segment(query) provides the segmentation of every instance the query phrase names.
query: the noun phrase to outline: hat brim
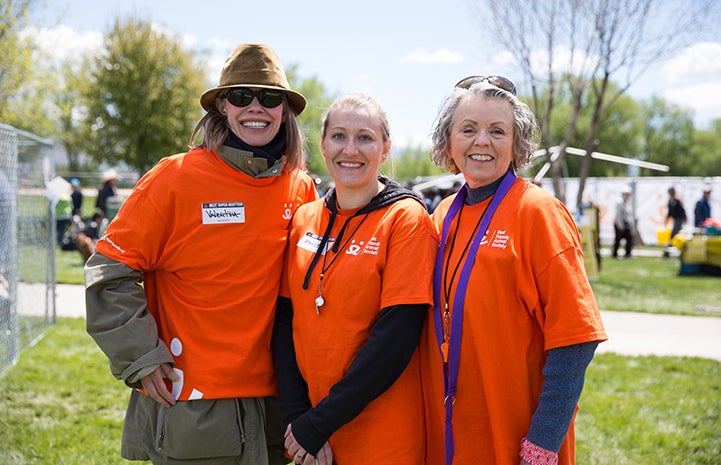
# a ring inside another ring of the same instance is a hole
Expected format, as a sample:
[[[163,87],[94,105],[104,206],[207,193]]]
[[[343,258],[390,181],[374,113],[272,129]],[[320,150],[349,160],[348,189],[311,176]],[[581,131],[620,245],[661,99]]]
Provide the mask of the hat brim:
[[[288,101],[289,105],[296,115],[300,115],[306,106],[306,100],[300,93],[282,87],[256,84],[245,84],[241,85],[232,85],[215,87],[207,90],[201,95],[200,100],[201,105],[206,111],[210,111],[215,108],[214,103],[219,94],[226,89],[237,88],[261,88],[278,90],[284,92]]]

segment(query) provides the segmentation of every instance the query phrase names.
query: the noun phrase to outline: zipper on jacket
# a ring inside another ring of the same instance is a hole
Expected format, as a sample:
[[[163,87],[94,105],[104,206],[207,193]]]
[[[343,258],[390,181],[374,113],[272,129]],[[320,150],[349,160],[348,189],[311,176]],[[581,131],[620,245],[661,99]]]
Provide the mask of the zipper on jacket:
[[[158,452],[162,452],[164,449],[165,427],[165,419],[167,408],[161,408],[159,413],[158,420],[159,429],[158,433],[157,444],[156,448]]]

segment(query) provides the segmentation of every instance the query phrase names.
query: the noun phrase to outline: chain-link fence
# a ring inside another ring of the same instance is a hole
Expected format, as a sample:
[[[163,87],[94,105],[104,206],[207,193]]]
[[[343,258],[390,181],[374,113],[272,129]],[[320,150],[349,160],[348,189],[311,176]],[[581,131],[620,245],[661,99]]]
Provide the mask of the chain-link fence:
[[[55,241],[54,214],[46,193],[46,184],[54,177],[53,146],[51,142],[15,128],[0,124],[0,376],[16,362],[22,349],[38,340],[55,321]]]

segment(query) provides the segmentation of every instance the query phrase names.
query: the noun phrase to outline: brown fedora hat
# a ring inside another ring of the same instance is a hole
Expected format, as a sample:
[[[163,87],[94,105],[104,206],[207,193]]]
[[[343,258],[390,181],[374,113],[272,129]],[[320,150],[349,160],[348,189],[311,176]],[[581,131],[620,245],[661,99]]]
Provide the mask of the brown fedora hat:
[[[275,89],[283,91],[286,95],[289,105],[297,115],[303,111],[306,105],[306,100],[303,95],[290,89],[284,69],[277,54],[268,46],[260,43],[249,43],[236,46],[226,60],[221,73],[218,85],[205,91],[200,98],[201,105],[207,112],[214,108],[215,100],[223,90],[236,87],[249,87]]]

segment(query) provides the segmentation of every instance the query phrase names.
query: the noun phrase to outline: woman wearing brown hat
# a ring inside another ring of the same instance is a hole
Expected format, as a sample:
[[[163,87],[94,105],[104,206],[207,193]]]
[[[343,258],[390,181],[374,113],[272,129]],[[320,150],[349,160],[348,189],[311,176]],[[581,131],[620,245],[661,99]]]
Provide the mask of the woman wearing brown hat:
[[[199,102],[207,112],[193,131],[190,152],[164,158],[139,181],[86,264],[87,331],[110,359],[112,373],[132,388],[124,426],[121,455],[129,460],[150,460],[156,464],[196,463],[211,464],[285,464],[280,424],[269,425],[276,388],[270,348],[271,333],[289,222],[297,207],[317,197],[312,180],[304,171],[301,134],[295,117],[305,108],[305,98],[290,88],[276,52],[262,44],[242,44],[234,49],[223,67],[218,86],[204,92]],[[201,144],[192,143],[202,134]]]

